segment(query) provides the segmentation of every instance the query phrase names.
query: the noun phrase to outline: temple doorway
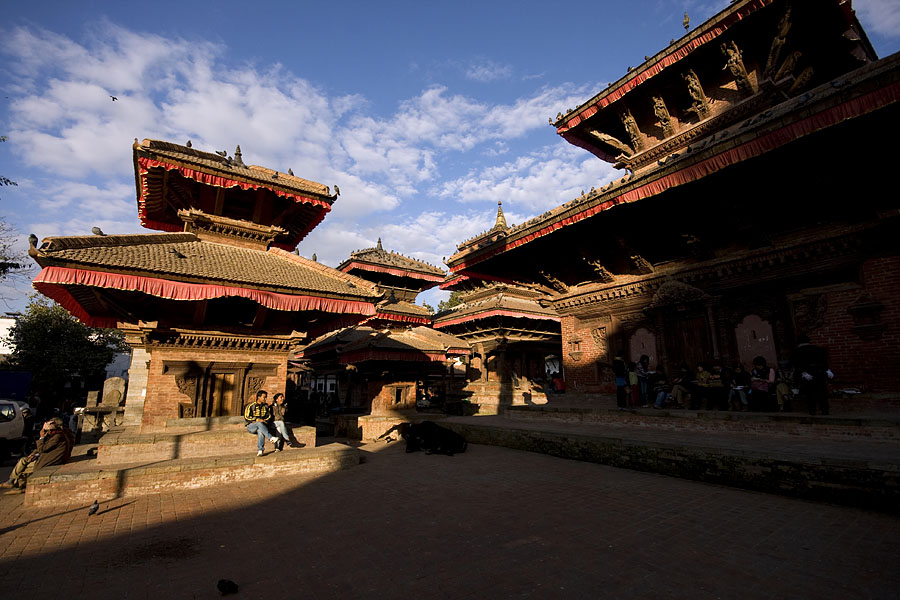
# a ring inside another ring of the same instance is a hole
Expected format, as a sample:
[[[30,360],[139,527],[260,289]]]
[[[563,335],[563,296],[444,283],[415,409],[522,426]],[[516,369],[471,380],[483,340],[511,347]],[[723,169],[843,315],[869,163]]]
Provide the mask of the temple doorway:
[[[702,316],[684,316],[668,320],[666,330],[666,346],[668,363],[671,371],[675,373],[682,364],[686,364],[693,371],[699,363],[711,361],[712,357],[709,329],[706,318]]]

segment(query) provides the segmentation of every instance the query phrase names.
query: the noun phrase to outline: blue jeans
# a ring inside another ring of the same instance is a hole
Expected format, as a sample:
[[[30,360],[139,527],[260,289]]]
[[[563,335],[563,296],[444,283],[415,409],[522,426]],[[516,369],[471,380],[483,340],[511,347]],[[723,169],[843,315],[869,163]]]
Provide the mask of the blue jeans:
[[[247,432],[258,434],[258,450],[263,452],[266,440],[274,440],[273,436],[269,432],[266,423],[258,422],[247,424]]]
[[[286,427],[285,421],[274,421],[274,425],[281,438],[286,441],[290,443],[290,436],[288,431]]]

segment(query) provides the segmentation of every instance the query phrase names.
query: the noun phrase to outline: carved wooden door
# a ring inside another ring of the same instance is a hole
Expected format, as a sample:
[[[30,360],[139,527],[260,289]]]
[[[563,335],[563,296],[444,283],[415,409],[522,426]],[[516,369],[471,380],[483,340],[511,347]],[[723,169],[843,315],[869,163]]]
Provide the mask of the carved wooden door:
[[[671,371],[677,372],[678,367],[684,363],[694,372],[698,363],[711,360],[712,356],[708,324],[705,318],[701,316],[686,316],[669,321],[665,332],[668,363]]]
[[[235,394],[235,373],[211,373],[210,398],[207,404],[210,408],[209,414],[203,416],[228,416],[234,414]]]

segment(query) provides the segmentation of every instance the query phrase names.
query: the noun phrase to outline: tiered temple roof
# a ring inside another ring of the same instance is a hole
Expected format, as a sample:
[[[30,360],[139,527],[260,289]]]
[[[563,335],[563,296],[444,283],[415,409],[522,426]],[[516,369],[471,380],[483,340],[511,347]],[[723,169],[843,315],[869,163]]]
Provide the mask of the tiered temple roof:
[[[436,315],[434,319],[434,328],[452,333],[469,341],[547,341],[558,340],[560,319],[552,309],[542,306],[537,299],[543,295],[534,289],[499,283],[487,283],[482,285],[460,291],[462,303]]]
[[[293,254],[278,246],[292,246],[325,215],[333,201],[326,186],[260,167],[243,165],[238,149],[233,159],[165,142],[146,140],[133,146],[140,217],[146,225],[187,231],[177,233],[106,235],[98,230],[90,236],[47,237],[39,247],[32,246],[29,253],[43,268],[34,281],[35,287],[91,326],[116,327],[118,323],[154,323],[156,328],[204,331],[228,331],[240,335],[290,335],[321,332],[359,322],[376,313],[375,305],[383,296],[372,283]]]
[[[372,361],[433,362],[444,362],[455,356],[463,356],[471,353],[468,344],[458,338],[424,326],[412,327],[400,330],[392,329],[381,330],[366,326],[358,326],[324,335],[308,345],[298,354],[297,358],[320,360],[336,357],[339,364],[354,364]]]
[[[418,293],[441,283],[444,279],[444,271],[423,261],[385,250],[379,237],[375,247],[352,252],[349,258],[337,266],[338,270],[373,282],[385,298],[378,304],[377,315],[366,321],[371,325],[375,325],[379,321],[390,321],[421,324],[431,323],[431,314],[427,309],[414,303]]]
[[[419,292],[430,288],[441,283],[444,278],[444,271],[434,265],[391,251],[387,251],[383,249],[381,238],[379,238],[375,247],[351,252],[350,258],[341,263],[336,269],[378,282],[382,282],[385,287],[394,287],[415,290]]]
[[[185,223],[178,211],[194,209],[208,215],[218,216],[281,228],[274,237],[274,245],[291,251],[328,213],[337,196],[331,194],[327,186],[257,165],[244,166],[239,145],[233,157],[224,152],[211,153],[168,142],[146,139],[139,143],[135,140],[133,150],[139,218],[144,227],[166,231],[182,231]]]
[[[865,123],[865,117],[897,102],[900,95],[897,55],[878,61],[849,4],[842,0],[783,2],[776,0],[739,0],[657,54],[575,110],[559,115],[553,124],[565,139],[627,170],[625,176],[496,235],[483,235],[463,243],[447,262],[452,274],[483,280],[538,283],[561,293],[572,283],[588,281],[610,282],[613,277],[644,274],[652,261],[668,260],[663,250],[646,249],[659,255],[649,263],[634,246],[656,239],[662,246],[679,249],[693,240],[674,200],[653,208],[658,222],[673,221],[660,235],[645,232],[642,240],[622,240],[617,219],[604,220],[606,235],[600,235],[592,217],[635,202],[656,198],[671,189],[680,193],[669,195],[699,206],[691,196],[693,182],[710,181],[715,174],[761,157],[775,157],[782,147],[809,144],[821,149],[822,142],[811,141],[822,131],[842,132],[841,124],[852,118]],[[795,187],[797,170],[815,168],[812,152],[795,152],[779,185]],[[571,272],[565,282],[559,281],[560,268],[548,268],[561,247],[572,248],[581,260],[567,262],[564,269]],[[717,215],[735,240],[741,242],[747,231],[730,212]],[[594,247],[579,246],[582,236],[592,237]],[[804,211],[800,204],[779,207],[800,213]],[[716,203],[708,198],[703,210],[715,210]],[[604,263],[627,253],[624,263]],[[552,235],[563,230],[570,232],[565,239]],[[739,177],[753,177],[749,166]],[[548,236],[555,242],[535,243]],[[621,219],[636,219],[631,211]]]
[[[265,252],[203,241],[191,233],[157,234],[58,237],[46,238],[40,248],[31,253],[43,269],[33,282],[37,289],[57,301],[89,325],[111,327],[139,312],[144,320],[155,320],[147,311],[151,303],[124,309],[132,303],[106,302],[95,293],[102,289],[115,296],[142,294],[166,300],[196,301],[230,297],[246,298],[268,308],[278,310],[323,310],[327,312],[374,314],[373,304],[379,296],[370,283],[334,270],[294,254],[275,248]]]

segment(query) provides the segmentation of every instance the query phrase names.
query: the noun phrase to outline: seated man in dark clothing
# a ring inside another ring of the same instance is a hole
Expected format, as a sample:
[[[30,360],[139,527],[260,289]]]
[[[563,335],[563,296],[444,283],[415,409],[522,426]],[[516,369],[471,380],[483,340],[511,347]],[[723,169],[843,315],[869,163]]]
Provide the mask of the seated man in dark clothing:
[[[66,463],[69,459],[74,445],[74,437],[71,431],[64,427],[63,420],[57,416],[45,422],[41,430],[35,451],[19,460],[14,468],[9,481],[0,484],[0,488],[14,488],[18,491],[24,491],[28,476],[35,471],[47,466]],[[17,493],[12,490],[8,493]]]
[[[244,418],[247,423],[247,431],[258,435],[258,451],[257,456],[263,456],[265,441],[268,440],[274,444],[277,450],[281,450],[282,446],[281,439],[271,435],[268,429],[268,422],[273,418],[272,407],[266,402],[268,394],[265,390],[258,390],[255,401],[247,405],[244,411]]]

